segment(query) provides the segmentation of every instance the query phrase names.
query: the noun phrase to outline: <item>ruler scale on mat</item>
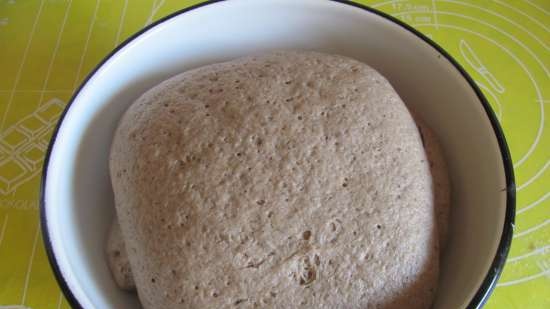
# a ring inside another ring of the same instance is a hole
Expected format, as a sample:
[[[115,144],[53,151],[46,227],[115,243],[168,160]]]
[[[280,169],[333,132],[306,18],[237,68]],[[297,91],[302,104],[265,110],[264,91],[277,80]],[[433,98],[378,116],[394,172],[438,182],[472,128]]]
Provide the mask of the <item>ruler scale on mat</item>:
[[[56,121],[73,91],[96,64],[119,43],[137,30],[167,14],[201,1],[154,0],[88,1],[66,0],[6,0],[0,2],[0,308],[68,308],[51,272],[41,241],[38,220],[38,191],[44,152]],[[525,308],[550,308],[550,154],[550,0],[372,0],[359,2],[391,14],[413,26],[443,46],[470,73],[489,100],[505,132],[513,156],[517,185],[517,208],[516,229],[512,247],[504,272],[486,306],[490,309]]]

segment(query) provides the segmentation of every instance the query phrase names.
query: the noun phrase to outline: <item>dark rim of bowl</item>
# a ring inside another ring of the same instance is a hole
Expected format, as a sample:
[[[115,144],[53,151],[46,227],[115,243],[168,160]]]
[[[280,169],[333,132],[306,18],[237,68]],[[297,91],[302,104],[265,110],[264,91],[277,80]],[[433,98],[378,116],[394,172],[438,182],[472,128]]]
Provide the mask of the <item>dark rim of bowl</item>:
[[[476,94],[483,107],[490,121],[499,145],[505,171],[506,189],[506,209],[502,235],[493,261],[481,285],[469,303],[466,309],[475,309],[483,307],[492,292],[503,269],[511,244],[514,226],[515,212],[515,184],[512,160],[503,132],[494,113],[487,100],[473,80],[456,60],[440,46],[432,40],[411,26],[390,15],[364,5],[346,0],[329,0],[331,1],[355,7],[369,12],[384,18],[412,33],[435,49],[448,60],[469,84]],[[68,111],[81,90],[100,67],[126,45],[147,31],[168,20],[185,13],[207,5],[228,0],[210,0],[179,10],[160,19],[135,33],[118,46],[103,59],[86,77],[74,93],[61,115],[52,135],[45,157],[40,189],[40,221],[43,240],[48,258],[56,279],[68,302],[74,308],[83,308],[68,286],[58,265],[48,232],[48,219],[46,215],[46,208],[45,195],[48,166],[52,149],[55,143],[58,131]]]

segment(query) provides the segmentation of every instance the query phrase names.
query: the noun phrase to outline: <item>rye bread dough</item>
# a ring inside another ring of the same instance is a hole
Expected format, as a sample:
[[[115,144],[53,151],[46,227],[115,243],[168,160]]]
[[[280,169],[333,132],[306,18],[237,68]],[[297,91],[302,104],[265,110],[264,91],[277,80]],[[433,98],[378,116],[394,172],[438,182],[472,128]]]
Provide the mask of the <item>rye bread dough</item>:
[[[117,213],[141,303],[146,308],[429,308],[435,291],[438,271],[438,241],[429,168],[418,131],[410,114],[388,82],[378,73],[364,64],[348,58],[312,52],[276,52],[207,66],[180,74],[149,90],[131,106],[121,121],[111,149],[110,168]]]

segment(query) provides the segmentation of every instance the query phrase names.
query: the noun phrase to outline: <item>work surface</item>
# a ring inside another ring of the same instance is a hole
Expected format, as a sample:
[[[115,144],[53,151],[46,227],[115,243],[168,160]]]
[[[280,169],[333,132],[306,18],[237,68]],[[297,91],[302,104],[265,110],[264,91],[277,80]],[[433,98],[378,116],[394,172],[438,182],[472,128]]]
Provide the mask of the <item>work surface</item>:
[[[38,202],[40,177],[44,153],[54,126],[62,110],[79,84],[107,53],[136,31],[163,16],[199,1],[155,0],[95,0],[91,1],[69,0],[2,0],[0,4],[0,308],[68,308],[52,274],[43,248],[38,219]],[[444,47],[473,77],[488,98],[504,129],[513,157],[517,186],[517,207],[516,228],[511,251],[503,274],[486,307],[490,309],[527,308],[550,308],[550,162],[550,127],[547,120],[550,116],[550,0],[393,0],[372,0],[360,2],[388,13],[412,25]]]

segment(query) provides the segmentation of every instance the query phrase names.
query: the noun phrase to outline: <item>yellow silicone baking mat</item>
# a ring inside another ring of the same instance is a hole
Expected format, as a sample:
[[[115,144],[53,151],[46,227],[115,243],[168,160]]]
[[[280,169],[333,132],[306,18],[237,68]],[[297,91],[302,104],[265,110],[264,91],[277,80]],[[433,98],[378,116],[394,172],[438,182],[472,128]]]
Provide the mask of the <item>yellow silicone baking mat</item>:
[[[43,247],[38,220],[38,201],[40,177],[44,153],[54,125],[75,88],[103,57],[122,41],[138,30],[165,15],[201,1],[147,0],[0,0],[0,308],[30,308],[41,309],[69,307],[53,278]],[[410,24],[440,44],[465,67],[485,93],[501,122],[513,156],[517,185],[517,216],[512,248],[503,274],[486,306],[490,309],[536,308],[550,308],[550,148],[550,80],[548,69],[550,62],[550,0],[372,0],[360,2],[388,13]]]

